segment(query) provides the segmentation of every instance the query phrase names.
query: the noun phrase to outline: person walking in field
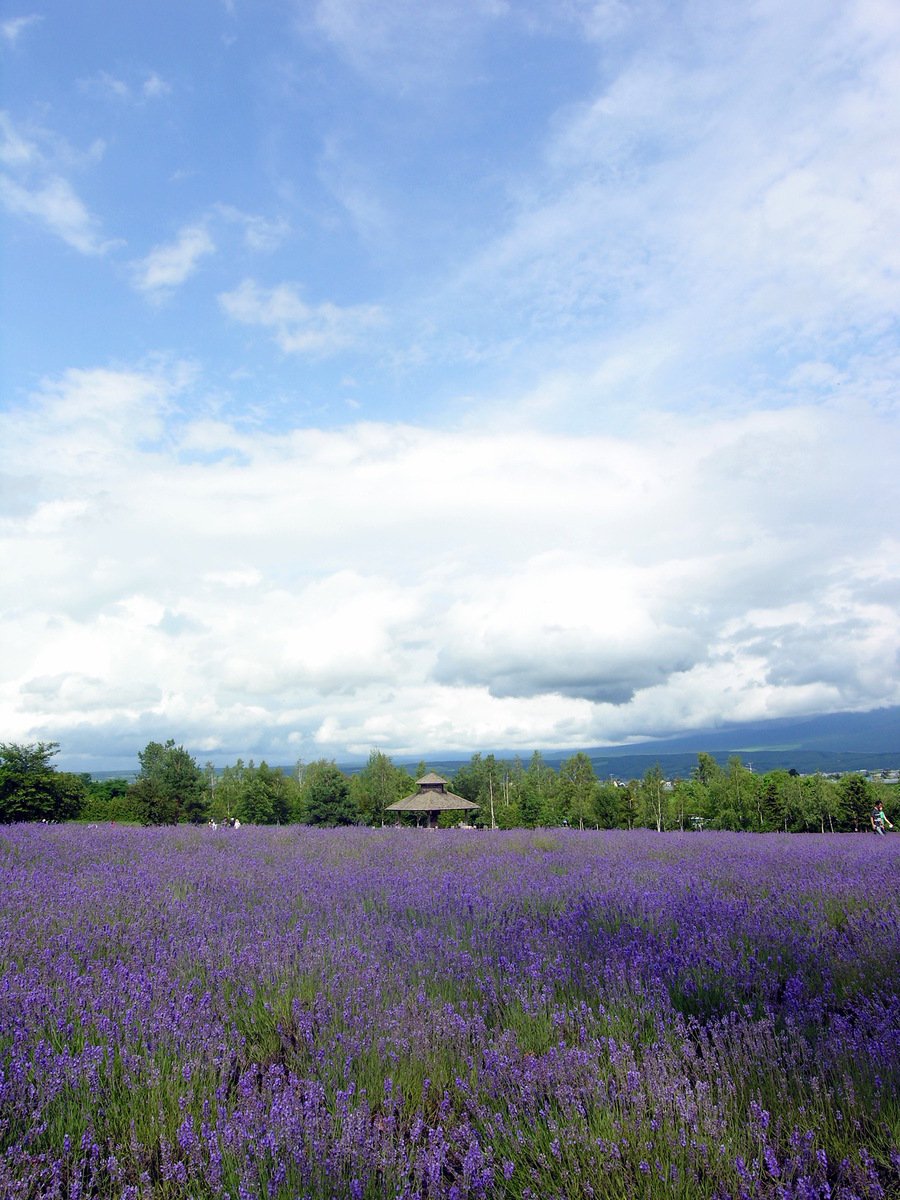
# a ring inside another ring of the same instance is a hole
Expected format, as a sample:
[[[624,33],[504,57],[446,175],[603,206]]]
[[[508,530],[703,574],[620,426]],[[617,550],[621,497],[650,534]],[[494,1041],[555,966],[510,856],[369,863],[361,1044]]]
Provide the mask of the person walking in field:
[[[870,818],[873,831],[876,835],[885,836],[885,824],[891,829],[895,829],[893,825],[887,818],[882,801],[878,801],[875,806]]]

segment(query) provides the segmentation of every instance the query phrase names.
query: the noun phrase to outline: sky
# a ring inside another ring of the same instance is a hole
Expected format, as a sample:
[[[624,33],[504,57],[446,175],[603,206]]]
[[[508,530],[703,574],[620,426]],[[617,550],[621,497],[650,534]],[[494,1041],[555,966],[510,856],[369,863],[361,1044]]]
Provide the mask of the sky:
[[[0,319],[0,742],[56,741],[68,770],[130,769],[146,742],[171,737],[203,762],[365,757],[373,747],[403,759],[624,744],[726,724],[900,705],[900,204],[900,7],[893,1],[557,0],[0,0]]]

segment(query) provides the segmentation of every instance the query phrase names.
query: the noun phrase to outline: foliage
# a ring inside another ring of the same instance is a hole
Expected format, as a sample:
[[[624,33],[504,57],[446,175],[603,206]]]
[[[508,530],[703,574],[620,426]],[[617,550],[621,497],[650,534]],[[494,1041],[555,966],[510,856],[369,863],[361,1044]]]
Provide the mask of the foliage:
[[[350,798],[350,785],[348,780],[332,760],[317,760],[306,768],[301,789],[301,802],[305,820],[307,824],[331,827],[341,825],[352,825],[357,823],[357,813]]]
[[[508,791],[503,791],[502,782],[505,771],[505,764],[500,763],[493,754],[484,756],[476,752],[467,763],[460,766],[453,777],[450,790],[480,806],[474,817],[475,824],[481,827],[496,828],[502,824],[498,818],[500,807],[509,808]]]
[[[668,826],[668,798],[666,792],[666,780],[658,763],[647,770],[639,788],[640,816],[640,823],[648,827],[655,827],[658,833]]]
[[[140,822],[141,812],[129,793],[129,781],[123,778],[100,780],[89,780],[87,797],[81,812],[81,819],[90,822]]]
[[[689,779],[666,779],[658,762],[638,780],[597,779],[591,758],[581,751],[563,760],[555,771],[536,750],[526,765],[518,758],[508,762],[479,752],[457,767],[449,789],[480,805],[476,814],[441,813],[440,826],[447,827],[472,819],[481,827],[504,829],[570,825],[577,828],[680,830],[709,829],[763,832],[815,832],[869,831],[869,816],[876,799],[883,798],[888,814],[900,814],[900,787],[860,774],[829,777],[776,769],[760,776],[735,755],[723,769],[711,754],[700,753]],[[209,763],[202,772],[186,750],[171,740],[149,743],[139,755],[141,773],[130,787],[122,780],[97,781],[56,771],[50,761],[58,748],[56,743],[0,747],[0,822],[41,819],[61,820],[80,815],[89,822],[138,820],[145,824],[239,820],[244,824],[384,824],[389,805],[415,790],[415,779],[428,772],[423,761],[412,775],[374,748],[364,768],[347,776],[331,761],[321,760],[289,771],[240,759],[219,771]],[[391,815],[391,824],[415,824],[415,818]]]
[[[390,757],[374,748],[370,753],[366,766],[350,778],[350,794],[351,800],[360,821],[366,824],[383,826],[388,806],[404,796],[412,794],[415,790],[414,780],[407,772],[395,766]]]
[[[208,793],[205,777],[192,756],[181,746],[176,746],[174,740],[170,739],[163,744],[151,741],[138,756],[141,768],[139,776],[129,790],[128,796],[144,825],[174,824],[182,820],[200,824],[207,817]]]
[[[78,775],[56,771],[50,761],[59,750],[58,742],[27,744],[0,743],[0,823],[41,820],[50,821],[68,820],[78,815],[85,800],[87,789],[84,779]]]
[[[241,758],[232,766],[226,767],[218,774],[212,764],[207,764],[206,771],[210,793],[208,812],[211,819],[217,822],[227,822],[235,818],[244,824],[283,824],[293,819],[299,800],[299,782],[280,768],[271,768],[264,760],[257,766],[252,759],[246,766]]]
[[[870,814],[874,806],[876,795],[874,788],[863,776],[857,774],[843,776],[839,785],[839,791],[844,810],[855,828],[867,828],[869,824]]]
[[[584,830],[586,822],[594,825],[596,815],[597,781],[591,761],[585,753],[579,752],[560,763],[558,796],[566,814],[566,818],[571,825]]]

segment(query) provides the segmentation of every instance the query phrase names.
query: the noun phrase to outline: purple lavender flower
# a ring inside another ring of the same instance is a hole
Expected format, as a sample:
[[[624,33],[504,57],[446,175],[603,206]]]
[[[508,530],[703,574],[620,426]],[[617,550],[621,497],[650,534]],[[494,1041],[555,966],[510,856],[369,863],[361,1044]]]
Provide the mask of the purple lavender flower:
[[[899,1101],[900,915],[893,842],[871,849],[866,838],[559,832],[551,852],[529,831],[422,837],[413,830],[242,829],[239,841],[205,830],[15,826],[0,839],[0,1194],[19,1200],[68,1200],[77,1195],[149,1200],[157,1193],[220,1199],[407,1196],[411,1200],[573,1194],[663,1197],[672,1186],[699,1197],[887,1196],[897,1187],[900,1164],[883,1116]]]

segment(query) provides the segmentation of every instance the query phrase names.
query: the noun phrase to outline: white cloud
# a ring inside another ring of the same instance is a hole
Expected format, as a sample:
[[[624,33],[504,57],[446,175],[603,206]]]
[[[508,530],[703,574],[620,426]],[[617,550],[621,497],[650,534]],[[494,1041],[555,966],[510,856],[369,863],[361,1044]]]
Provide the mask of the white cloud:
[[[143,259],[133,264],[133,275],[135,286],[141,291],[158,300],[184,283],[194,274],[201,259],[215,252],[216,246],[204,225],[191,225],[183,228],[174,242],[157,246]]]
[[[290,225],[285,218],[269,218],[256,214],[248,214],[232,206],[222,204],[217,206],[216,211],[225,221],[239,225],[243,230],[245,244],[249,250],[264,252],[272,252],[280,245],[290,232]]]
[[[357,344],[373,329],[383,324],[383,312],[375,305],[341,306],[328,302],[312,305],[303,300],[295,284],[284,284],[268,289],[247,278],[234,291],[219,295],[219,302],[227,315],[240,323],[270,329],[281,349],[286,353],[328,355]]]
[[[348,152],[337,137],[332,136],[326,139],[319,161],[318,175],[345,213],[361,242],[383,253],[394,241],[397,235],[392,226],[392,215],[380,197],[380,182],[377,170],[366,169],[355,155]]]
[[[411,0],[384,0],[375,7],[362,0],[318,0],[313,9],[313,26],[355,70],[371,82],[393,91],[402,92],[452,80],[451,63],[458,70],[477,39],[495,21],[508,13],[509,5],[502,0],[433,0],[426,6]],[[303,21],[307,20],[307,10],[301,9]]]
[[[35,219],[50,231],[82,254],[91,255],[103,254],[113,244],[100,236],[97,220],[93,217],[67,180],[57,176],[46,179],[39,185],[32,187],[25,186],[8,177],[0,176],[0,200],[11,214]]]
[[[36,145],[19,132],[13,123],[8,113],[0,111],[0,161],[6,168],[15,169],[28,167],[41,159]]]
[[[799,356],[843,361],[858,339],[878,338],[900,303],[900,215],[894,199],[900,190],[900,22],[888,6],[857,3],[837,7],[711,6],[630,7],[634,27],[602,59],[601,85],[593,95],[558,112],[545,137],[543,157],[512,181],[504,228],[461,264],[458,276],[436,291],[427,312],[447,345],[447,327],[466,333],[475,351],[506,363],[559,363],[587,373],[609,363],[619,376],[616,388],[603,395],[635,406],[666,395],[674,406],[722,399],[744,373],[753,399]]]
[[[0,688],[0,721],[10,737],[103,743],[117,722],[134,749],[163,732],[230,753],[253,751],[275,760],[382,745],[396,753],[591,744],[736,720],[900,703],[900,576],[897,569],[900,464],[889,418],[856,401],[721,418],[710,425],[670,415],[642,438],[583,436],[478,428],[454,431],[390,425],[248,433],[199,414],[188,379],[99,371],[72,373],[39,393],[28,408],[0,416],[0,470],[17,502],[0,513],[0,553],[13,567],[0,581],[6,668]],[[196,462],[200,447],[228,448],[234,457]]]
[[[199,220],[183,227],[173,241],[156,246],[142,259],[132,263],[132,279],[136,288],[155,300],[162,300],[194,275],[203,259],[217,253],[220,241],[227,238],[229,225],[242,228],[244,245],[251,251],[271,253],[289,233],[289,224],[283,219],[246,213],[230,205],[216,204]],[[248,311],[249,298],[245,297],[243,308],[235,301],[236,311]]]
[[[170,95],[172,91],[171,85],[156,72],[151,70],[141,77],[134,74],[130,80],[123,79],[106,71],[101,71],[90,78],[81,81],[80,86],[84,91],[127,103],[138,104]]]
[[[0,22],[0,36],[10,45],[15,46],[25,31],[43,19],[41,15],[34,14],[11,18]]]
[[[111,75],[107,72],[102,72],[93,80],[84,85],[89,88],[94,88],[117,99],[126,100],[131,98],[131,88],[126,82]]]
[[[99,222],[90,212],[68,180],[60,174],[58,168],[81,160],[94,161],[103,154],[103,143],[95,143],[85,155],[77,155],[43,129],[21,133],[8,114],[2,111],[0,119],[0,160],[7,172],[0,175],[0,201],[9,213],[36,221],[83,255],[105,254],[115,243],[101,236]]]
[[[154,99],[171,94],[172,89],[170,84],[163,79],[155,72],[150,72],[145,78],[141,85],[141,93],[144,98],[149,99]]]

